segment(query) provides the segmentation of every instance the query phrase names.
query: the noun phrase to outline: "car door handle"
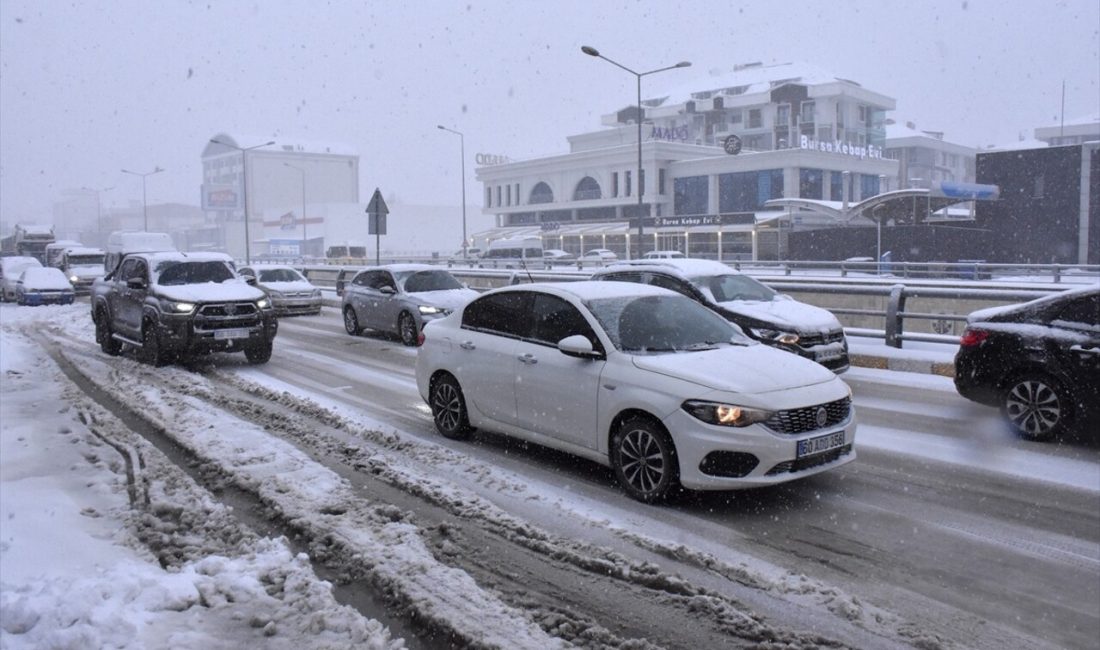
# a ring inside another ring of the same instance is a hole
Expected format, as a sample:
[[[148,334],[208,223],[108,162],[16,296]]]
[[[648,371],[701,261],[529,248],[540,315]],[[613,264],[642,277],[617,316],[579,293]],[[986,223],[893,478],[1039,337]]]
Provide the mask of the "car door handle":
[[[459,344],[459,348],[466,350],[472,350],[476,349],[476,345],[471,341],[464,341]]]
[[[525,364],[532,365],[537,363],[538,361],[537,357],[529,353],[525,353],[518,356],[519,361]]]
[[[1079,344],[1075,344],[1070,347],[1071,352],[1083,353],[1087,354],[1094,355],[1100,354],[1100,348],[1094,347],[1085,347]]]

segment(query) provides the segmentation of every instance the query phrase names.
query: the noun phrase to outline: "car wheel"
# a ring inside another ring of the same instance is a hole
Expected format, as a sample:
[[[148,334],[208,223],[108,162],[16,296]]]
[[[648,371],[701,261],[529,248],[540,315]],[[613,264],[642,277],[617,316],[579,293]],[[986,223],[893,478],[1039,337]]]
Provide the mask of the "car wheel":
[[[101,309],[97,313],[95,321],[95,336],[103,352],[111,356],[117,356],[121,353],[122,347],[122,343],[114,338],[106,311]]]
[[[354,336],[360,334],[363,328],[359,325],[357,317],[354,310],[350,305],[344,308],[344,322],[347,333]]]
[[[1072,400],[1068,392],[1057,382],[1041,374],[1027,374],[1014,379],[1008,386],[1003,396],[1002,411],[1015,431],[1027,439],[1039,441],[1048,440],[1065,431],[1072,416]]]
[[[615,474],[620,484],[630,496],[645,503],[653,503],[665,500],[674,494],[679,488],[679,472],[675,448],[666,431],[648,418],[632,417],[623,422],[612,439],[611,460]]]
[[[245,348],[244,352],[248,361],[253,364],[263,364],[268,362],[272,356],[273,344],[270,340],[256,345]]]
[[[399,317],[398,322],[398,330],[401,341],[406,346],[416,346],[418,342],[418,329],[415,320],[412,315],[407,312],[402,312]]]
[[[150,321],[145,323],[142,332],[142,355],[144,360],[157,368],[168,364],[168,356],[162,347],[156,324]]]
[[[459,440],[468,438],[472,428],[469,423],[464,397],[457,380],[449,374],[444,374],[433,382],[430,389],[429,402],[436,428],[445,438]]]

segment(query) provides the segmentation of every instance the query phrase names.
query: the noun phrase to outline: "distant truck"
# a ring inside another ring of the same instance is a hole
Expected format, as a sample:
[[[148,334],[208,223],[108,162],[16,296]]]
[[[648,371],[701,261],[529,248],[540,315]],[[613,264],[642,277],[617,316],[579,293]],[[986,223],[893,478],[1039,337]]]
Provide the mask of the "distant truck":
[[[84,246],[81,242],[73,240],[55,240],[54,242],[47,245],[45,249],[43,264],[48,267],[60,268],[61,259],[62,255],[67,248]]]
[[[4,238],[0,243],[0,253],[7,256],[13,255],[36,258],[42,264],[46,264],[45,251],[46,247],[55,241],[54,231],[52,226],[28,224],[16,224],[12,235]]]
[[[75,246],[65,248],[57,265],[69,280],[77,294],[87,294],[95,281],[105,275],[104,261],[105,253],[102,249],[86,247]]]
[[[132,253],[172,252],[178,250],[168,233],[140,231],[116,231],[109,234],[103,264],[105,274],[110,274],[117,268],[123,256]]]

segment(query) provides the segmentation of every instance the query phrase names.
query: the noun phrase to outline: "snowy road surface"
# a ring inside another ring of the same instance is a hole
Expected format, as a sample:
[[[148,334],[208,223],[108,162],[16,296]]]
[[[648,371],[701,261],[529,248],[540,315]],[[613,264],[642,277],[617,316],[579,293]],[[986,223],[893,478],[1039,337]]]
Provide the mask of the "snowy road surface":
[[[217,355],[193,364],[158,369],[98,351],[85,305],[2,310],[3,434],[0,622],[2,647],[76,646],[73,635],[121,647],[236,647],[248,641],[270,647],[709,647],[776,645],[929,648],[1088,647],[1100,636],[1100,451],[1089,440],[1044,446],[1007,437],[994,412],[961,399],[944,377],[855,368],[843,376],[854,392],[859,422],[857,463],[775,489],[692,495],[671,506],[649,507],[626,498],[603,466],[480,432],[468,443],[438,437],[412,378],[416,351],[387,338],[347,335],[333,309],[318,317],[283,318],[271,363],[250,367],[241,355]],[[95,539],[93,571],[66,552],[63,540]],[[75,508],[78,535],[50,529],[49,520]],[[80,589],[99,589],[113,609],[74,595]],[[64,480],[46,478],[59,462]],[[50,547],[36,541],[50,536],[62,546]]]

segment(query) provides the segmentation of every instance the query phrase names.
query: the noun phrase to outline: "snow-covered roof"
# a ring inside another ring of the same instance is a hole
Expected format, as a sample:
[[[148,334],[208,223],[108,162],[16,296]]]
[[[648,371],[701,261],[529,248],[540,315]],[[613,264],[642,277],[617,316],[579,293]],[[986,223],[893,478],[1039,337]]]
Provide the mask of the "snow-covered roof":
[[[593,273],[593,277],[615,271],[621,271],[625,268],[634,268],[641,267],[664,271],[686,278],[714,275],[724,275],[737,274],[738,272],[725,264],[717,261],[691,258],[668,258],[664,259],[647,259],[622,261],[611,264]]]
[[[586,280],[571,282],[548,282],[514,285],[509,289],[525,290],[536,289],[572,295],[583,301],[598,299],[638,296],[663,295],[676,294],[670,290],[650,285],[626,282],[614,282]]]
[[[1044,141],[1032,138],[1025,138],[1016,142],[1000,145],[990,145],[982,151],[1009,151],[1033,149],[1047,148],[1051,145]]]
[[[203,157],[224,153],[227,145],[231,145],[228,149],[235,151],[232,147],[246,148],[267,142],[273,142],[273,144],[257,148],[253,152],[276,152],[317,153],[350,156],[358,156],[357,150],[349,144],[336,142],[310,140],[289,136],[278,136],[244,135],[238,138],[223,132],[214,136],[209,140],[217,140],[225,145],[209,141],[203,151]]]
[[[735,95],[765,92],[784,83],[796,83],[810,85],[839,82],[860,86],[857,82],[832,75],[812,65],[789,63],[773,64],[753,63],[736,66],[731,69],[711,69],[703,79],[696,76],[690,80],[673,85],[662,83],[657,87],[671,89],[661,93],[652,93],[647,97],[643,94],[643,105],[664,105],[670,98],[673,102],[687,102],[706,93],[722,93]]]

